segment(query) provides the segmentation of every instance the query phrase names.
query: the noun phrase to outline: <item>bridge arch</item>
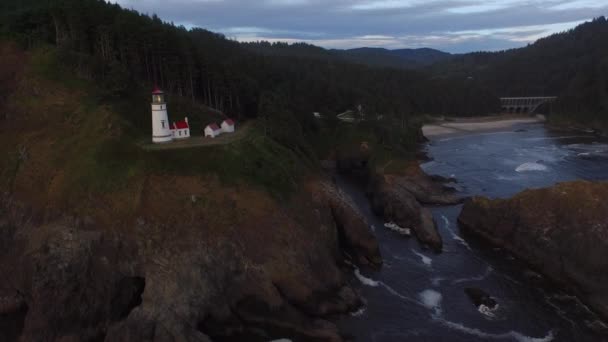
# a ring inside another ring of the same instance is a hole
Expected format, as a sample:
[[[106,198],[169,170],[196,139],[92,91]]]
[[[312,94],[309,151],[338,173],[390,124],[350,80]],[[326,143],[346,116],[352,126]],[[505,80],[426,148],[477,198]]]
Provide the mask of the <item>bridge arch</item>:
[[[555,101],[557,97],[551,96],[546,96],[542,97],[506,97],[500,98],[501,103],[501,107],[503,112],[512,113],[527,113],[532,114],[536,110],[542,105],[546,103],[550,103]]]

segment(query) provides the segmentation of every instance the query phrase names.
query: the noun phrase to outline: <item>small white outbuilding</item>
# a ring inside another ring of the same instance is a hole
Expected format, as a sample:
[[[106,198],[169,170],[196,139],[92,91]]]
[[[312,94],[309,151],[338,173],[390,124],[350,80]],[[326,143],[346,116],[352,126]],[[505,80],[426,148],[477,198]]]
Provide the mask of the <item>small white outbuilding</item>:
[[[190,129],[189,124],[187,116],[183,121],[174,122],[171,127],[171,128],[173,139],[185,139],[190,137]]]
[[[233,133],[235,130],[235,122],[231,119],[225,119],[221,124],[221,126],[222,132],[227,133]]]
[[[206,126],[204,130],[205,137],[209,137],[214,138],[218,136],[222,133],[222,129],[216,124],[214,123],[211,124]]]

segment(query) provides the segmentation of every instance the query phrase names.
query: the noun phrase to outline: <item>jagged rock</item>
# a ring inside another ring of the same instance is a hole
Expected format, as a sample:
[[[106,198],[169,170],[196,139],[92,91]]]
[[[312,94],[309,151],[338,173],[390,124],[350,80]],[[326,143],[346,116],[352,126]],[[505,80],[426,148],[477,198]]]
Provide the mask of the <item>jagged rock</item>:
[[[481,289],[477,288],[465,288],[465,292],[477,308],[484,304],[487,308],[492,309],[496,308],[497,304],[496,300],[493,298],[486,292]]]
[[[433,177],[427,175],[418,168],[413,166],[414,170],[402,175],[389,175],[385,176],[387,182],[393,186],[410,193],[415,197],[417,201],[423,204],[434,205],[452,205],[462,203],[464,199],[454,194],[452,189],[447,189],[442,185],[443,181],[439,182],[433,180]]]
[[[370,195],[371,206],[375,214],[404,228],[410,228],[419,240],[420,242],[428,245],[436,251],[441,251],[442,247],[442,239],[437,230],[436,225],[429,210],[421,206],[413,195],[408,191],[400,187],[394,185],[390,180],[388,182],[386,178],[377,180]]]
[[[494,244],[502,247],[517,257],[527,262],[536,270],[542,273],[569,291],[576,293],[580,298],[604,317],[608,317],[608,227],[608,182],[579,182],[562,183],[546,189],[527,190],[507,200],[476,197],[466,202],[459,219],[463,231],[480,237]]]
[[[339,237],[345,248],[358,263],[362,265],[368,265],[378,267],[382,265],[382,259],[377,241],[364,217],[358,210],[352,201],[343,192],[332,185],[325,182],[323,188],[336,225],[338,230]]]

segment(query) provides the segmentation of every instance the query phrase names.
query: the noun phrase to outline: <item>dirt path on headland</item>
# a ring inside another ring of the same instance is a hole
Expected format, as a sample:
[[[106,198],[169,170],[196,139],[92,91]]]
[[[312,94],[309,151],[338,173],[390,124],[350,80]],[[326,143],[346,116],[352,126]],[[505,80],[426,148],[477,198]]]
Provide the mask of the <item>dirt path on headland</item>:
[[[490,117],[464,118],[437,121],[435,123],[424,125],[422,129],[425,137],[430,138],[437,136],[456,134],[463,134],[475,132],[491,131],[510,128],[518,124],[527,124],[544,122],[545,118],[542,116],[488,116]]]

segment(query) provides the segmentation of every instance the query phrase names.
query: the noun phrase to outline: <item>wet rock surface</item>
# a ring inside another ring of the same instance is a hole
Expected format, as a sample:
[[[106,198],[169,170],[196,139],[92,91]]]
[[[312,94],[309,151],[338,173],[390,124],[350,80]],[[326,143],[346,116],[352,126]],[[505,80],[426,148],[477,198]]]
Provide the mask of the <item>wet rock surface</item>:
[[[412,164],[399,174],[379,174],[372,179],[368,187],[368,192],[374,213],[388,221],[396,223],[400,227],[411,229],[420,242],[439,252],[442,248],[443,243],[429,208],[423,208],[423,204],[430,205],[444,205],[460,203],[463,199],[455,194],[454,191],[445,188],[442,183],[451,179],[428,176],[417,165]]]
[[[549,188],[532,190],[527,190],[507,200],[476,197],[466,202],[459,218],[460,225],[464,232],[478,236],[495,245],[502,247],[569,291],[575,293],[588,305],[605,318],[608,317],[608,245],[608,182],[578,182],[561,183]]]

